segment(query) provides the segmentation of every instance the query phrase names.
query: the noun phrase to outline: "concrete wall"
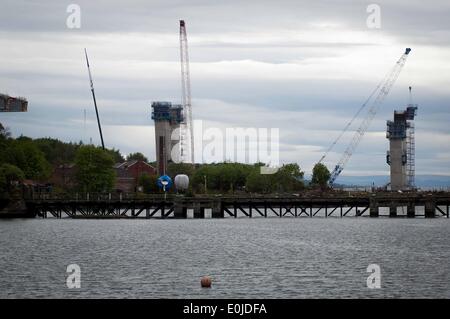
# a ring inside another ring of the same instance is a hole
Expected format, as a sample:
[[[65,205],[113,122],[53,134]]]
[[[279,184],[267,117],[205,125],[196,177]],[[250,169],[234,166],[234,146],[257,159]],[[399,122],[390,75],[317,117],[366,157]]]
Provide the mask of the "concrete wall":
[[[169,121],[156,121],[155,124],[156,153],[157,166],[158,174],[162,175],[164,171],[164,166],[167,171],[167,163],[173,160],[177,160],[176,158],[172,159],[172,150],[179,141],[176,140],[172,141],[171,138],[172,134],[175,130],[179,128],[179,124],[173,124],[171,125]],[[160,145],[162,141],[163,145]]]
[[[390,174],[391,190],[402,190],[407,188],[406,165],[407,164],[403,164],[403,155],[406,154],[406,139],[390,139]]]
[[[20,98],[16,98],[10,97],[6,95],[0,94],[0,112],[26,112],[27,110],[28,102]]]

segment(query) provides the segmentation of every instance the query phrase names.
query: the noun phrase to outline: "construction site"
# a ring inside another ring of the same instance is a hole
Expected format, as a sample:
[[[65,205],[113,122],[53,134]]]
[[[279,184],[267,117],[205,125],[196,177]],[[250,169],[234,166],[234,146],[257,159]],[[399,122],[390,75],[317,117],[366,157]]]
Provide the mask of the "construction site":
[[[194,140],[193,133],[191,91],[187,34],[185,21],[180,20],[180,52],[182,100],[180,105],[169,102],[161,102],[157,101],[152,103],[152,118],[155,124],[156,154],[158,173],[164,176],[168,162],[194,163]],[[390,167],[390,183],[385,185],[385,189],[395,191],[414,190],[415,163],[414,118],[417,112],[418,106],[412,104],[412,88],[409,87],[410,102],[405,111],[394,111],[394,121],[387,121],[387,135],[390,145],[387,155],[387,163]],[[351,127],[361,113],[366,112],[345,151],[331,173],[328,185],[333,186],[355,151],[375,116],[397,80],[412,49],[407,47],[391,70],[376,87],[365,102],[361,106],[351,120],[328,148],[318,163],[324,162],[328,155],[339,142],[344,135]]]
[[[155,147],[157,173],[161,176],[166,174],[169,162],[195,164],[194,155],[193,109],[192,104],[187,31],[185,20],[179,20],[179,37],[181,76],[181,103],[173,103],[169,101],[152,101],[151,106],[151,118],[154,122],[155,134]],[[409,86],[410,101],[405,111],[394,111],[394,120],[388,120],[386,136],[389,141],[389,149],[386,156],[386,161],[389,166],[390,174],[390,183],[385,186],[385,190],[402,191],[415,189],[415,142],[414,121],[418,106],[412,102],[412,90]],[[400,74],[412,49],[407,47],[393,67],[378,84],[367,99],[359,108],[353,117],[333,141],[317,163],[324,163],[329,154],[340,141],[346,132],[350,132],[353,124],[360,119],[360,125],[355,129],[352,137],[345,150],[331,172],[328,184],[332,187],[338,182],[338,178],[347,165],[384,101],[386,99]],[[0,112],[27,112],[28,101],[23,98],[15,98],[0,94]],[[91,90],[102,148],[105,148],[104,140],[101,123],[88,56],[85,48],[85,56]]]
[[[137,218],[144,210],[148,219],[160,212],[159,218],[173,217],[186,218],[188,209],[194,209],[194,217],[204,218],[204,210],[213,209],[213,217],[237,216],[239,211],[248,217],[252,217],[252,209],[267,218],[269,209],[279,217],[290,215],[296,217],[304,214],[310,217],[316,216],[320,210],[325,209],[325,217],[331,216],[334,212],[340,211],[340,217],[347,216],[350,211],[354,211],[354,216],[362,216],[367,211],[371,217],[379,217],[378,208],[382,206],[391,207],[389,216],[396,217],[398,207],[408,207],[408,218],[417,216],[415,206],[423,206],[425,210],[425,217],[435,217],[437,212],[444,216],[449,217],[450,197],[447,193],[426,197],[418,192],[415,182],[415,137],[414,122],[419,105],[413,103],[411,85],[409,89],[409,102],[404,110],[394,110],[393,120],[387,120],[386,138],[389,142],[386,158],[386,164],[389,168],[390,182],[384,186],[378,197],[372,197],[378,193],[356,193],[345,195],[340,190],[339,177],[346,167],[380,108],[392,89],[411,53],[411,48],[406,48],[392,68],[379,83],[343,129],[335,138],[319,160],[319,164],[325,163],[329,155],[347,132],[352,135],[350,141],[331,171],[326,192],[322,189],[319,195],[312,195],[307,192],[300,194],[283,194],[284,199],[280,200],[267,196],[250,195],[231,198],[224,197],[220,201],[204,196],[198,196],[189,200],[180,200],[173,196],[164,194],[164,199],[157,196],[147,200],[141,200],[133,195],[118,198],[99,196],[95,199],[88,195],[86,200],[58,199],[48,195],[44,198],[34,196],[27,200],[28,213],[34,216],[46,217],[48,213],[56,217],[92,217]],[[166,176],[169,163],[178,163],[195,165],[194,154],[193,108],[192,104],[187,31],[185,20],[179,20],[181,80],[181,103],[166,101],[152,101],[151,106],[151,118],[154,122],[155,138],[156,169],[158,176]],[[23,98],[13,98],[6,95],[0,95],[0,112],[27,112],[28,101]],[[102,148],[105,149],[102,129],[87,51],[85,48],[85,56],[91,90]],[[408,192],[406,197],[398,195],[398,192]],[[354,129],[353,124],[359,122],[358,127]]]

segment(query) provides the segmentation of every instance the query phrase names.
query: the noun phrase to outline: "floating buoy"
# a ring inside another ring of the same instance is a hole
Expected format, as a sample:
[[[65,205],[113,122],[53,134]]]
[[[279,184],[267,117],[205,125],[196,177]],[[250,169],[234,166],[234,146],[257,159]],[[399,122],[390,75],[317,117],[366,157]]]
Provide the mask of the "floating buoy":
[[[201,287],[204,288],[210,288],[212,283],[212,281],[211,277],[207,276],[203,276],[201,279]]]

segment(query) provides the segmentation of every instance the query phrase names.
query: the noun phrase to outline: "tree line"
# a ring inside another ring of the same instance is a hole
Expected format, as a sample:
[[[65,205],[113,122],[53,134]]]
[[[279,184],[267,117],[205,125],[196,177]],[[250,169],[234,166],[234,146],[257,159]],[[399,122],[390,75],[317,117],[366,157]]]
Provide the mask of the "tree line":
[[[131,153],[125,159],[118,149],[104,149],[91,145],[85,145],[81,142],[77,143],[67,143],[51,138],[43,138],[33,139],[23,136],[12,138],[9,130],[3,127],[0,122],[0,195],[8,194],[15,185],[27,180],[48,183],[55,167],[70,164],[75,166],[75,184],[71,190],[68,186],[58,191],[97,192],[109,192],[113,191],[116,179],[114,167],[115,163],[134,160],[141,160],[148,163],[148,159],[141,153]],[[179,163],[169,163],[167,173],[172,178],[179,174],[185,174],[189,176],[190,186],[188,193],[237,193],[241,192],[260,193],[272,193],[297,192],[312,187],[326,188],[330,173],[324,164],[317,164],[314,168],[311,182],[306,185],[304,178],[304,173],[297,163],[286,164],[279,168],[272,174],[263,174],[261,168],[265,165],[261,163],[253,164],[231,163],[230,162],[195,165]],[[137,179],[137,184],[143,193],[156,193],[161,191],[156,187],[157,176],[151,176],[144,173]],[[149,162],[155,166],[155,162]]]

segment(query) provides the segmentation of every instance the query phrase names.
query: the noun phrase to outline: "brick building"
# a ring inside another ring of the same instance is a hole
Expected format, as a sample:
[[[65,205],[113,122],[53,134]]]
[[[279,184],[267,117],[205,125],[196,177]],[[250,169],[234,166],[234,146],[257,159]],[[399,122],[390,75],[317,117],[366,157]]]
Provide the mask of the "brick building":
[[[122,192],[135,192],[137,189],[137,185],[139,177],[144,173],[146,173],[149,175],[157,175],[157,169],[144,161],[133,160],[135,161],[131,161],[120,163],[115,164],[114,168],[116,172],[116,181],[115,190]]]
[[[131,161],[120,163],[116,163],[113,168],[114,168],[116,175],[114,190],[118,192],[136,192],[138,180],[141,174],[146,173],[149,175],[156,175],[156,168],[143,161],[133,160],[135,161]],[[76,168],[74,164],[65,164],[55,167],[52,175],[49,181],[52,185],[58,186],[62,188],[71,188],[75,187],[75,180]]]

